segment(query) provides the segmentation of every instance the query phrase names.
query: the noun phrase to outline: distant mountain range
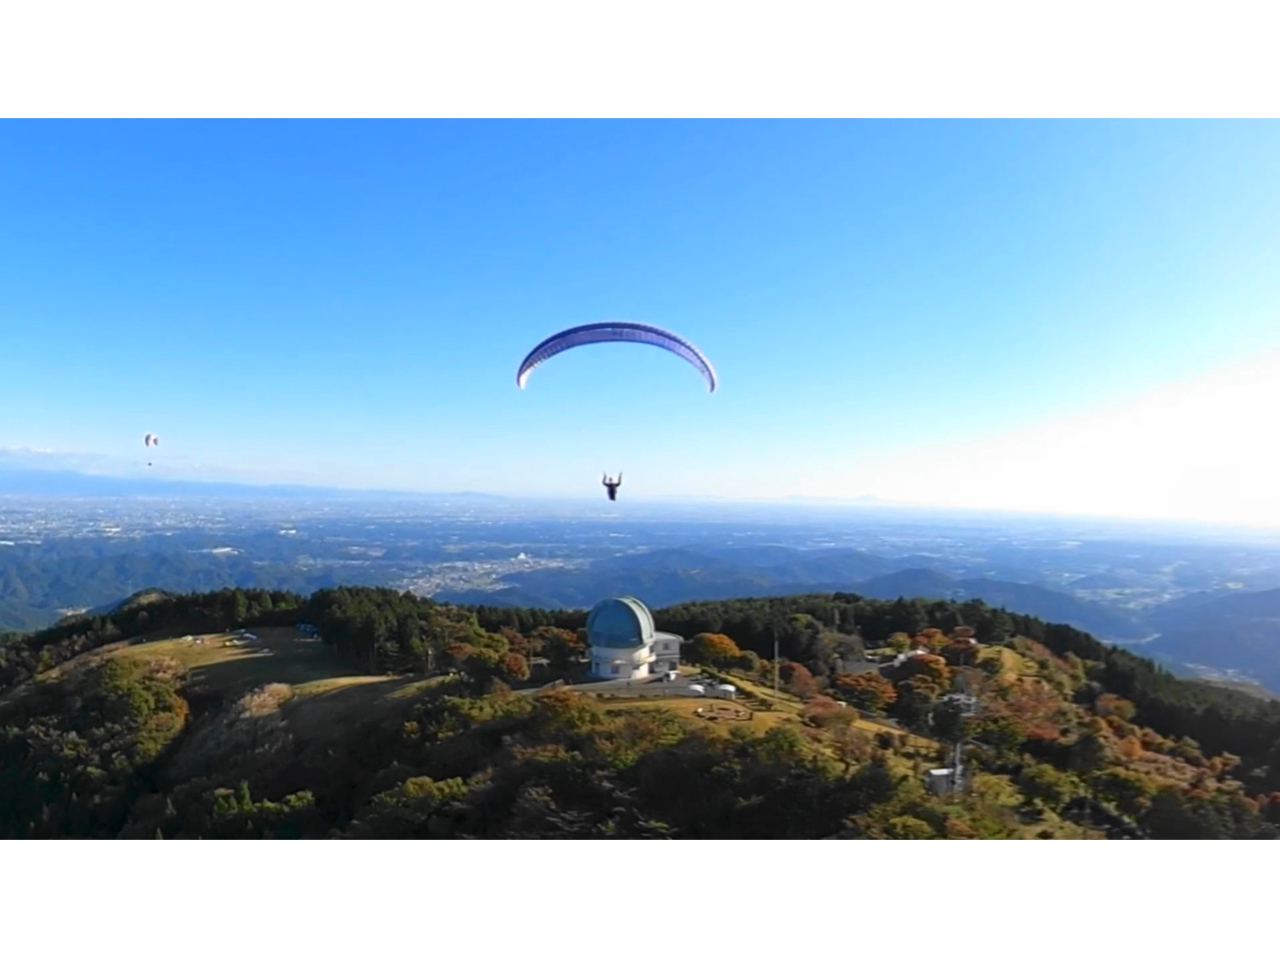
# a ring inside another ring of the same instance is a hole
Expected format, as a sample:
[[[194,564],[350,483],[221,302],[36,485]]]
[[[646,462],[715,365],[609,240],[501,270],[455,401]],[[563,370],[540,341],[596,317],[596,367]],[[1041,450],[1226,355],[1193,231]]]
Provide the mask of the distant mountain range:
[[[1274,691],[1280,690],[1280,588],[1261,592],[1218,594],[1194,594],[1156,608],[1148,618],[1161,635],[1142,649],[1142,653],[1199,672],[1224,673],[1231,670],[1253,679]]]
[[[928,568],[900,569],[904,559],[895,560],[854,550],[806,551],[783,547],[754,547],[717,550],[667,549],[597,560],[584,569],[548,569],[508,575],[502,581],[509,588],[496,591],[471,590],[439,594],[438,599],[467,603],[559,608],[591,606],[603,596],[633,594],[655,608],[687,601],[756,596],[779,596],[810,591],[846,591],[880,599],[894,599],[900,596],[934,599],[981,599],[992,605],[1078,627],[1105,639],[1140,639],[1150,633],[1142,624],[1107,607],[1040,586],[987,579],[958,579]],[[928,559],[911,556],[906,562]]]
[[[321,486],[280,484],[258,485],[248,483],[178,480],[155,477],[134,477],[92,474],[69,470],[30,469],[0,462],[0,495],[98,497],[169,496],[173,497],[327,499],[350,499],[371,500],[390,499],[499,501],[507,499],[498,495],[468,492],[426,494],[391,490],[355,490]]]
[[[855,585],[854,592],[880,599],[892,599],[898,596],[917,596],[942,599],[980,599],[992,606],[1005,608],[1014,612],[1033,615],[1049,622],[1066,623],[1091,633],[1103,640],[1125,640],[1146,637],[1150,632],[1136,620],[1102,605],[1037,585],[981,578],[959,579],[929,569],[913,569],[875,578]]]

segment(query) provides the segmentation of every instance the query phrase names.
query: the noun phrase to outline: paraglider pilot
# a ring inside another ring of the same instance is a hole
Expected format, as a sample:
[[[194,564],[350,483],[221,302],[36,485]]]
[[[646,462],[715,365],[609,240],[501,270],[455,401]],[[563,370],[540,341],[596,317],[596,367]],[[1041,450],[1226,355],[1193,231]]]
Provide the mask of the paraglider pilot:
[[[606,487],[609,500],[616,501],[617,491],[622,482],[622,473],[620,472],[617,480],[611,480],[606,473],[604,475],[602,483]]]

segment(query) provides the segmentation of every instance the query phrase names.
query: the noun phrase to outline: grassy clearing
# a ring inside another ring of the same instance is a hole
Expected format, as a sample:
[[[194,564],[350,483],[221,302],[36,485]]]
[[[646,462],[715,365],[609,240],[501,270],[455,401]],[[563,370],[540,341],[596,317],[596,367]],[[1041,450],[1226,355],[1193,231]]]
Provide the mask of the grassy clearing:
[[[331,648],[296,633],[292,628],[263,628],[252,631],[257,640],[245,641],[229,634],[157,639],[129,645],[115,651],[116,656],[143,659],[174,658],[189,671],[189,688],[230,698],[269,684],[287,684],[292,694],[281,710],[292,734],[309,739],[331,737],[358,723],[384,718],[408,705],[418,696],[448,680],[442,677],[426,678],[357,673],[334,656]]]
[[[990,660],[998,660],[1000,665],[995,675],[998,680],[1006,682],[1011,682],[1023,676],[1038,676],[1038,668],[1015,651],[1006,647],[989,646],[983,648],[978,656],[978,663]]]
[[[738,726],[759,733],[781,724],[797,725],[800,721],[796,713],[754,711],[751,720],[709,720],[696,716],[695,710],[709,702],[706,698],[687,696],[649,697],[603,701],[606,710],[650,710],[665,709],[687,721],[692,726],[714,727],[727,730]]]
[[[116,651],[117,656],[144,659],[171,657],[183,665],[190,673],[190,685],[206,690],[229,694],[269,683],[285,683],[297,686],[319,681],[365,677],[337,659],[331,649],[316,641],[300,636],[291,628],[262,628],[255,631],[256,641],[239,641],[229,633],[153,640],[133,644]]]
[[[450,682],[445,676],[432,678],[352,676],[315,681],[294,687],[294,698],[284,705],[282,712],[291,732],[301,739],[330,739],[340,735],[354,725],[383,720],[409,707],[416,697]]]

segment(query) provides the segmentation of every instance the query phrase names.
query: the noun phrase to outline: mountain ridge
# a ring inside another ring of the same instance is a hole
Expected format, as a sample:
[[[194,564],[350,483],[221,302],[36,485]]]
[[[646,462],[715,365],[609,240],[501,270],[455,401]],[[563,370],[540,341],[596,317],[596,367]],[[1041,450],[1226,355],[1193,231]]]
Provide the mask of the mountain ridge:
[[[507,575],[499,581],[509,586],[483,595],[474,591],[439,593],[438,600],[516,606],[553,604],[557,608],[586,608],[605,596],[633,594],[655,607],[699,600],[715,600],[746,596],[782,596],[810,591],[852,592],[878,599],[922,597],[928,599],[982,599],[989,604],[1066,623],[1111,639],[1138,639],[1150,633],[1140,624],[1099,604],[1036,585],[980,578],[962,579],[928,568],[893,569],[897,561],[855,550],[807,551],[772,547],[773,563],[734,563],[724,558],[733,548],[715,550],[680,548],[624,555],[594,561],[584,570],[543,570]],[[856,571],[885,571],[860,578]]]

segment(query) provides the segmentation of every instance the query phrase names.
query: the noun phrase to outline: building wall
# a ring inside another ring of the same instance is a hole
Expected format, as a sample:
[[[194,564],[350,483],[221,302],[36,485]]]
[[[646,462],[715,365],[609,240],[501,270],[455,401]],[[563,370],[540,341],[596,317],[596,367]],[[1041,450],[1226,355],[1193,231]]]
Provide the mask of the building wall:
[[[680,664],[680,646],[683,639],[677,635],[666,633],[655,633],[654,644],[653,644],[655,659],[652,668],[652,673],[660,673],[670,670],[677,670]]]
[[[653,644],[644,644],[631,648],[605,647],[590,647],[591,676],[603,679],[637,679],[649,676],[654,659]],[[613,672],[616,665],[617,671]]]

